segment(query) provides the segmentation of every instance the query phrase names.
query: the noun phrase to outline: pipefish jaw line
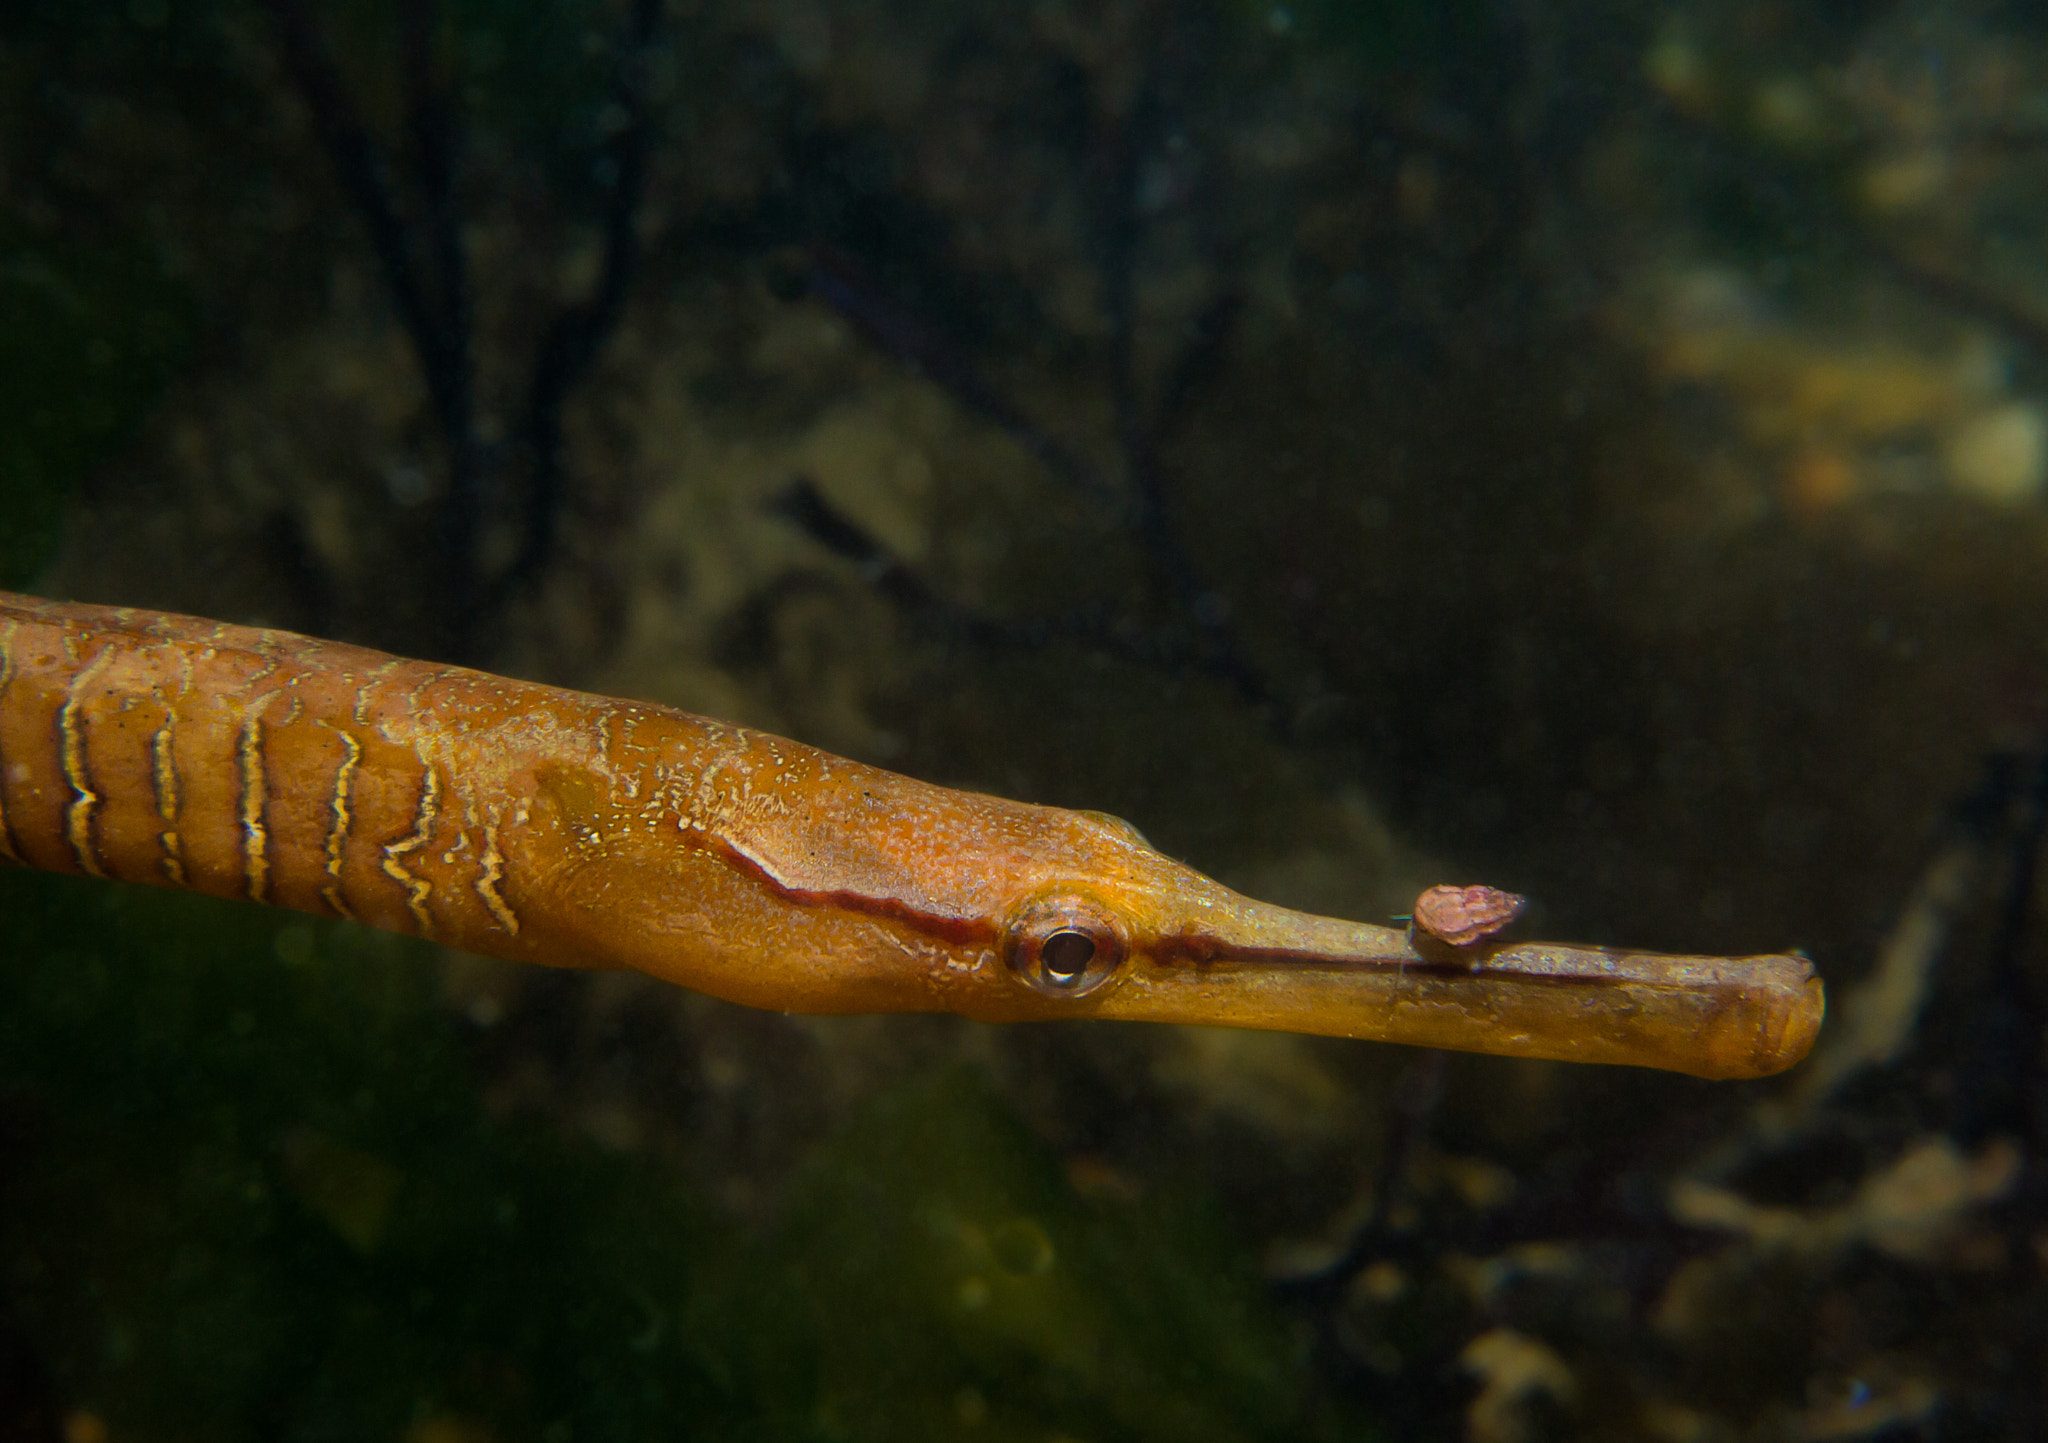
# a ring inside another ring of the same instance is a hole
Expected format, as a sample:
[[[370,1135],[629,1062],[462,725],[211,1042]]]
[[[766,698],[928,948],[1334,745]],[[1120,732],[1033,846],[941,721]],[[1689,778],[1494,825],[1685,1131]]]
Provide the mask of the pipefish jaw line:
[[[991,1023],[1090,1017],[1282,1030],[1538,1058],[1644,1066],[1714,1078],[1749,1078],[1783,1071],[1809,1052],[1823,1015],[1822,985],[1803,956],[1693,957],[1543,943],[1448,944],[1429,936],[1305,914],[1250,899],[1160,854],[1118,819],[956,792],[859,767],[844,788],[809,793],[808,841],[755,839],[749,856],[763,886],[733,895],[730,908],[758,907],[757,931],[780,929],[783,941],[756,954],[742,976],[673,970],[672,933],[654,939],[633,965],[736,1000],[807,1011],[948,1010]],[[880,811],[867,827],[842,825],[857,776],[860,802]]]
[[[938,787],[715,720],[296,636],[152,612],[52,603],[0,593],[0,862],[264,902],[429,938],[465,950],[545,965],[631,968],[746,1005],[805,1013],[948,1011],[993,1022],[1095,1017],[1289,1030],[1532,1057],[1639,1065],[1715,1077],[1765,1076],[1804,1057],[1822,1020],[1822,987],[1803,957],[1685,957],[1493,939],[1505,903],[1462,889],[1457,940],[1323,918],[1253,901],[1160,854],[1120,820]]]
[[[1196,873],[1173,891],[1111,901],[1078,891],[1033,902],[1005,941],[1005,968],[1034,991],[1070,1000],[1066,1015],[1263,1028],[1528,1057],[1652,1067],[1710,1078],[1752,1078],[1783,1071],[1809,1053],[1825,1011],[1822,985],[1807,959],[1789,954],[1735,958],[1681,956],[1547,943],[1490,943],[1459,947],[1377,926],[1312,916],[1238,897]]]

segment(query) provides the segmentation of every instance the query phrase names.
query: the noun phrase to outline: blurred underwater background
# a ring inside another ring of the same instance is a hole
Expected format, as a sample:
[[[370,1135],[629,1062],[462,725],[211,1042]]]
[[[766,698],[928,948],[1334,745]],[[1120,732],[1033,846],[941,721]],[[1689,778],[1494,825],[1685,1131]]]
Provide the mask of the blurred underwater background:
[[[1234,1031],[760,1014],[634,977],[522,969],[300,916],[23,872],[0,875],[0,1438],[69,1443],[587,1443],[591,1440],[1938,1440],[2048,1437],[2048,953],[2038,898],[2048,803],[2048,11],[2013,0],[1669,0],[1260,0],[0,0],[0,587],[290,629],[725,717],[940,783],[1127,816],[1160,848],[1261,899],[1383,923],[1432,883],[1482,881],[1530,896],[1529,935],[1697,952],[1806,951],[1833,994],[1815,1057],[1782,1078],[1739,1084]]]

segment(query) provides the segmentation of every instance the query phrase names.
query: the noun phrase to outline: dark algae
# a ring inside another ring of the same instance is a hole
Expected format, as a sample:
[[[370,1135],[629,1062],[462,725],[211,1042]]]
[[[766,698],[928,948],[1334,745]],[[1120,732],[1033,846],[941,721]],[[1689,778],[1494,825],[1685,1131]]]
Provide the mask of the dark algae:
[[[62,1393],[104,1417],[112,1434],[195,1439],[389,1437],[443,1413],[524,1438],[560,1422],[587,1436],[629,1436],[679,1412],[712,1417],[732,1406],[669,1323],[721,1232],[670,1180],[642,1164],[578,1152],[532,1127],[494,1126],[481,1113],[456,1029],[431,1010],[430,978],[416,947],[315,926],[221,919],[151,895],[77,888],[32,896],[9,876],[4,1078],[11,1124],[5,1200],[7,1280],[15,1325],[33,1335]],[[644,1341],[667,1332],[659,1358]]]
[[[992,1436],[1227,1439],[1353,1437],[1362,1421],[1332,1410],[1311,1381],[1306,1331],[1283,1325],[1252,1266],[1234,1248],[1214,1211],[1186,1198],[1142,1199],[1080,1195],[1059,1161],[1010,1116],[975,1072],[947,1072],[898,1087],[845,1129],[799,1181],[784,1229],[784,1262],[828,1341],[820,1355],[825,1410],[852,1436],[951,1438],[987,1429]]]
[[[0,1038],[7,1153],[0,1228],[11,1327],[32,1338],[50,1387],[120,1436],[174,1439],[779,1437],[833,1439],[1078,1436],[1216,1440],[1336,1436],[1334,1417],[1315,1418],[1304,1335],[1279,1314],[1217,1220],[1199,1208],[1085,1200],[1048,1151],[973,1072],[944,1072],[883,1093],[802,1171],[784,1219],[751,1231],[695,1196],[671,1169],[484,1112],[459,1024],[434,1005],[426,948],[350,929],[231,915],[152,894],[79,885],[47,890],[0,878],[10,931]]]

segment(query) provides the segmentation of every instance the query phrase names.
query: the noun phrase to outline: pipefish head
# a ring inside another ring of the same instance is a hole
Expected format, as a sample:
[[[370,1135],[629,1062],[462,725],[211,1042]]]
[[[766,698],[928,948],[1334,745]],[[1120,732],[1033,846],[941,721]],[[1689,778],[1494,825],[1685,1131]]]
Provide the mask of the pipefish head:
[[[959,999],[958,1010],[991,1020],[1085,1016],[1285,1030],[1553,1059],[1621,1063],[1723,1078],[1761,1076],[1789,1067],[1809,1051],[1821,1020],[1824,995],[1809,961],[1798,956],[1696,957],[1546,943],[1447,944],[1394,929],[1321,917],[1247,898],[1155,852],[1129,827],[1110,818],[1076,818],[1089,824],[1088,868],[1044,879],[1014,897],[1001,921],[994,974],[977,977],[976,995]]]

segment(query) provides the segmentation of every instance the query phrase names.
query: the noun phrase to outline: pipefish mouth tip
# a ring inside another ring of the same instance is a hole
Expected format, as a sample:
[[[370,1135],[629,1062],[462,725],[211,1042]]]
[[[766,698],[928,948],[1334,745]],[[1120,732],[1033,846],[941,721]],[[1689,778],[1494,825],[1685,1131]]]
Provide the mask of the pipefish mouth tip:
[[[1740,965],[1754,973],[1754,980],[1743,986],[1740,998],[1728,1011],[1730,1028],[1710,1027],[1704,1050],[1712,1063],[1698,1075],[1727,1079],[1754,1079],[1780,1074],[1801,1062],[1811,1053],[1826,1013],[1824,985],[1806,958],[1786,955],[1744,959]]]
[[[1794,959],[1800,964],[1803,977],[1796,997],[1788,1009],[1785,1024],[1780,1034],[1777,1052],[1782,1061],[1773,1071],[1791,1067],[1804,1059],[1812,1050],[1825,1019],[1826,1005],[1824,984],[1807,959],[1801,957]]]

